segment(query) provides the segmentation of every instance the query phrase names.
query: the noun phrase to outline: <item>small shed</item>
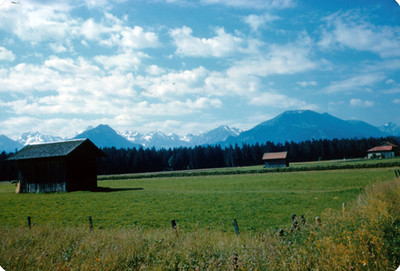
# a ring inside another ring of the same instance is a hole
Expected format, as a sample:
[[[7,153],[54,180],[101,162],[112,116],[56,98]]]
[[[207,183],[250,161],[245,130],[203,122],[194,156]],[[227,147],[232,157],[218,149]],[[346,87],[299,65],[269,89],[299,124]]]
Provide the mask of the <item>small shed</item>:
[[[105,154],[88,139],[79,139],[67,141],[42,144],[28,145],[12,156],[7,160],[15,160],[17,164],[18,176],[19,181],[16,192],[21,193],[56,192],[66,192],[80,190],[93,190],[97,188],[97,167],[96,158]]]
[[[284,167],[289,167],[288,154],[287,150],[283,152],[270,152],[264,153],[262,159],[265,164],[266,169],[267,168]]]
[[[399,155],[399,147],[396,145],[389,142],[385,142],[380,145],[375,147],[368,150],[367,151],[368,157],[369,159],[374,158],[392,158]]]

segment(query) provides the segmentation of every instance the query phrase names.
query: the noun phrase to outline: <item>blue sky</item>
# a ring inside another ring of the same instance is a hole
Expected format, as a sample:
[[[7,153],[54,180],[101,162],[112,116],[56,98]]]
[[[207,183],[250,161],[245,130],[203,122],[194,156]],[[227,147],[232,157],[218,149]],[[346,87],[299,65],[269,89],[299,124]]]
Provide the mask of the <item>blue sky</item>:
[[[15,139],[24,132],[33,131],[66,137],[71,136],[89,126],[108,124],[118,131],[131,130],[142,132],[159,131],[181,135],[203,132],[224,124],[246,130],[287,110],[306,109],[329,113],[343,119],[359,119],[378,126],[390,121],[400,124],[400,6],[393,0],[363,1],[237,0],[182,0],[118,1],[96,0],[66,1],[18,1],[0,0],[0,133]]]

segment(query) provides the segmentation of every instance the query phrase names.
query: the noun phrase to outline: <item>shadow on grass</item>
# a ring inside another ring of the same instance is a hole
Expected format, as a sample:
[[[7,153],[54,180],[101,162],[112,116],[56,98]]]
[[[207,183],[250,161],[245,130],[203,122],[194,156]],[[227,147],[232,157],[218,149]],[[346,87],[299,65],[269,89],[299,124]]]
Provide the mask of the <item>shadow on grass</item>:
[[[116,188],[102,187],[98,187],[90,192],[112,192],[129,191],[133,191],[144,190],[144,188]]]

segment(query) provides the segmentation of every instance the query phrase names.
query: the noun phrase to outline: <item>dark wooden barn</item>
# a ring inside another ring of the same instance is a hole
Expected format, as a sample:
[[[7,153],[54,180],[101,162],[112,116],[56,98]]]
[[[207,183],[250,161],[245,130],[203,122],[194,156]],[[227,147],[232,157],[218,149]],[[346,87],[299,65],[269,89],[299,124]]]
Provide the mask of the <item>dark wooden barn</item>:
[[[81,139],[68,141],[43,144],[28,145],[7,160],[16,160],[19,180],[16,193],[60,192],[64,191],[89,190],[93,190],[97,188],[97,173],[96,158],[105,154],[88,139]]]
[[[283,151],[285,152],[272,152],[264,153],[262,159],[265,164],[266,169],[267,168],[282,167],[287,167],[289,166],[288,155],[287,151]]]

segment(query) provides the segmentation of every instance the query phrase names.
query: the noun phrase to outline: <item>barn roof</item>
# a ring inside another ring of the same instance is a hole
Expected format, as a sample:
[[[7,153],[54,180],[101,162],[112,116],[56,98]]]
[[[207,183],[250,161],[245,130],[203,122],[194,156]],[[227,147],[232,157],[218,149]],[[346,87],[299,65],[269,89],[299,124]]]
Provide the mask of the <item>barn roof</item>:
[[[286,159],[287,157],[287,151],[283,151],[285,152],[272,152],[264,153],[262,159],[263,161],[267,160],[271,160]]]
[[[70,154],[79,147],[83,145],[89,145],[89,148],[93,149],[93,150],[97,156],[103,155],[103,152],[99,149],[88,139],[77,139],[79,140],[74,140],[41,144],[28,145],[12,156],[7,160],[15,160],[34,159],[38,158],[61,157],[66,156]]]
[[[393,146],[379,146],[372,148],[367,151],[368,152],[383,152],[394,151],[395,147]]]
[[[385,142],[378,146],[374,147],[366,151],[369,152],[382,152],[395,151],[398,147],[398,146],[389,142]]]

